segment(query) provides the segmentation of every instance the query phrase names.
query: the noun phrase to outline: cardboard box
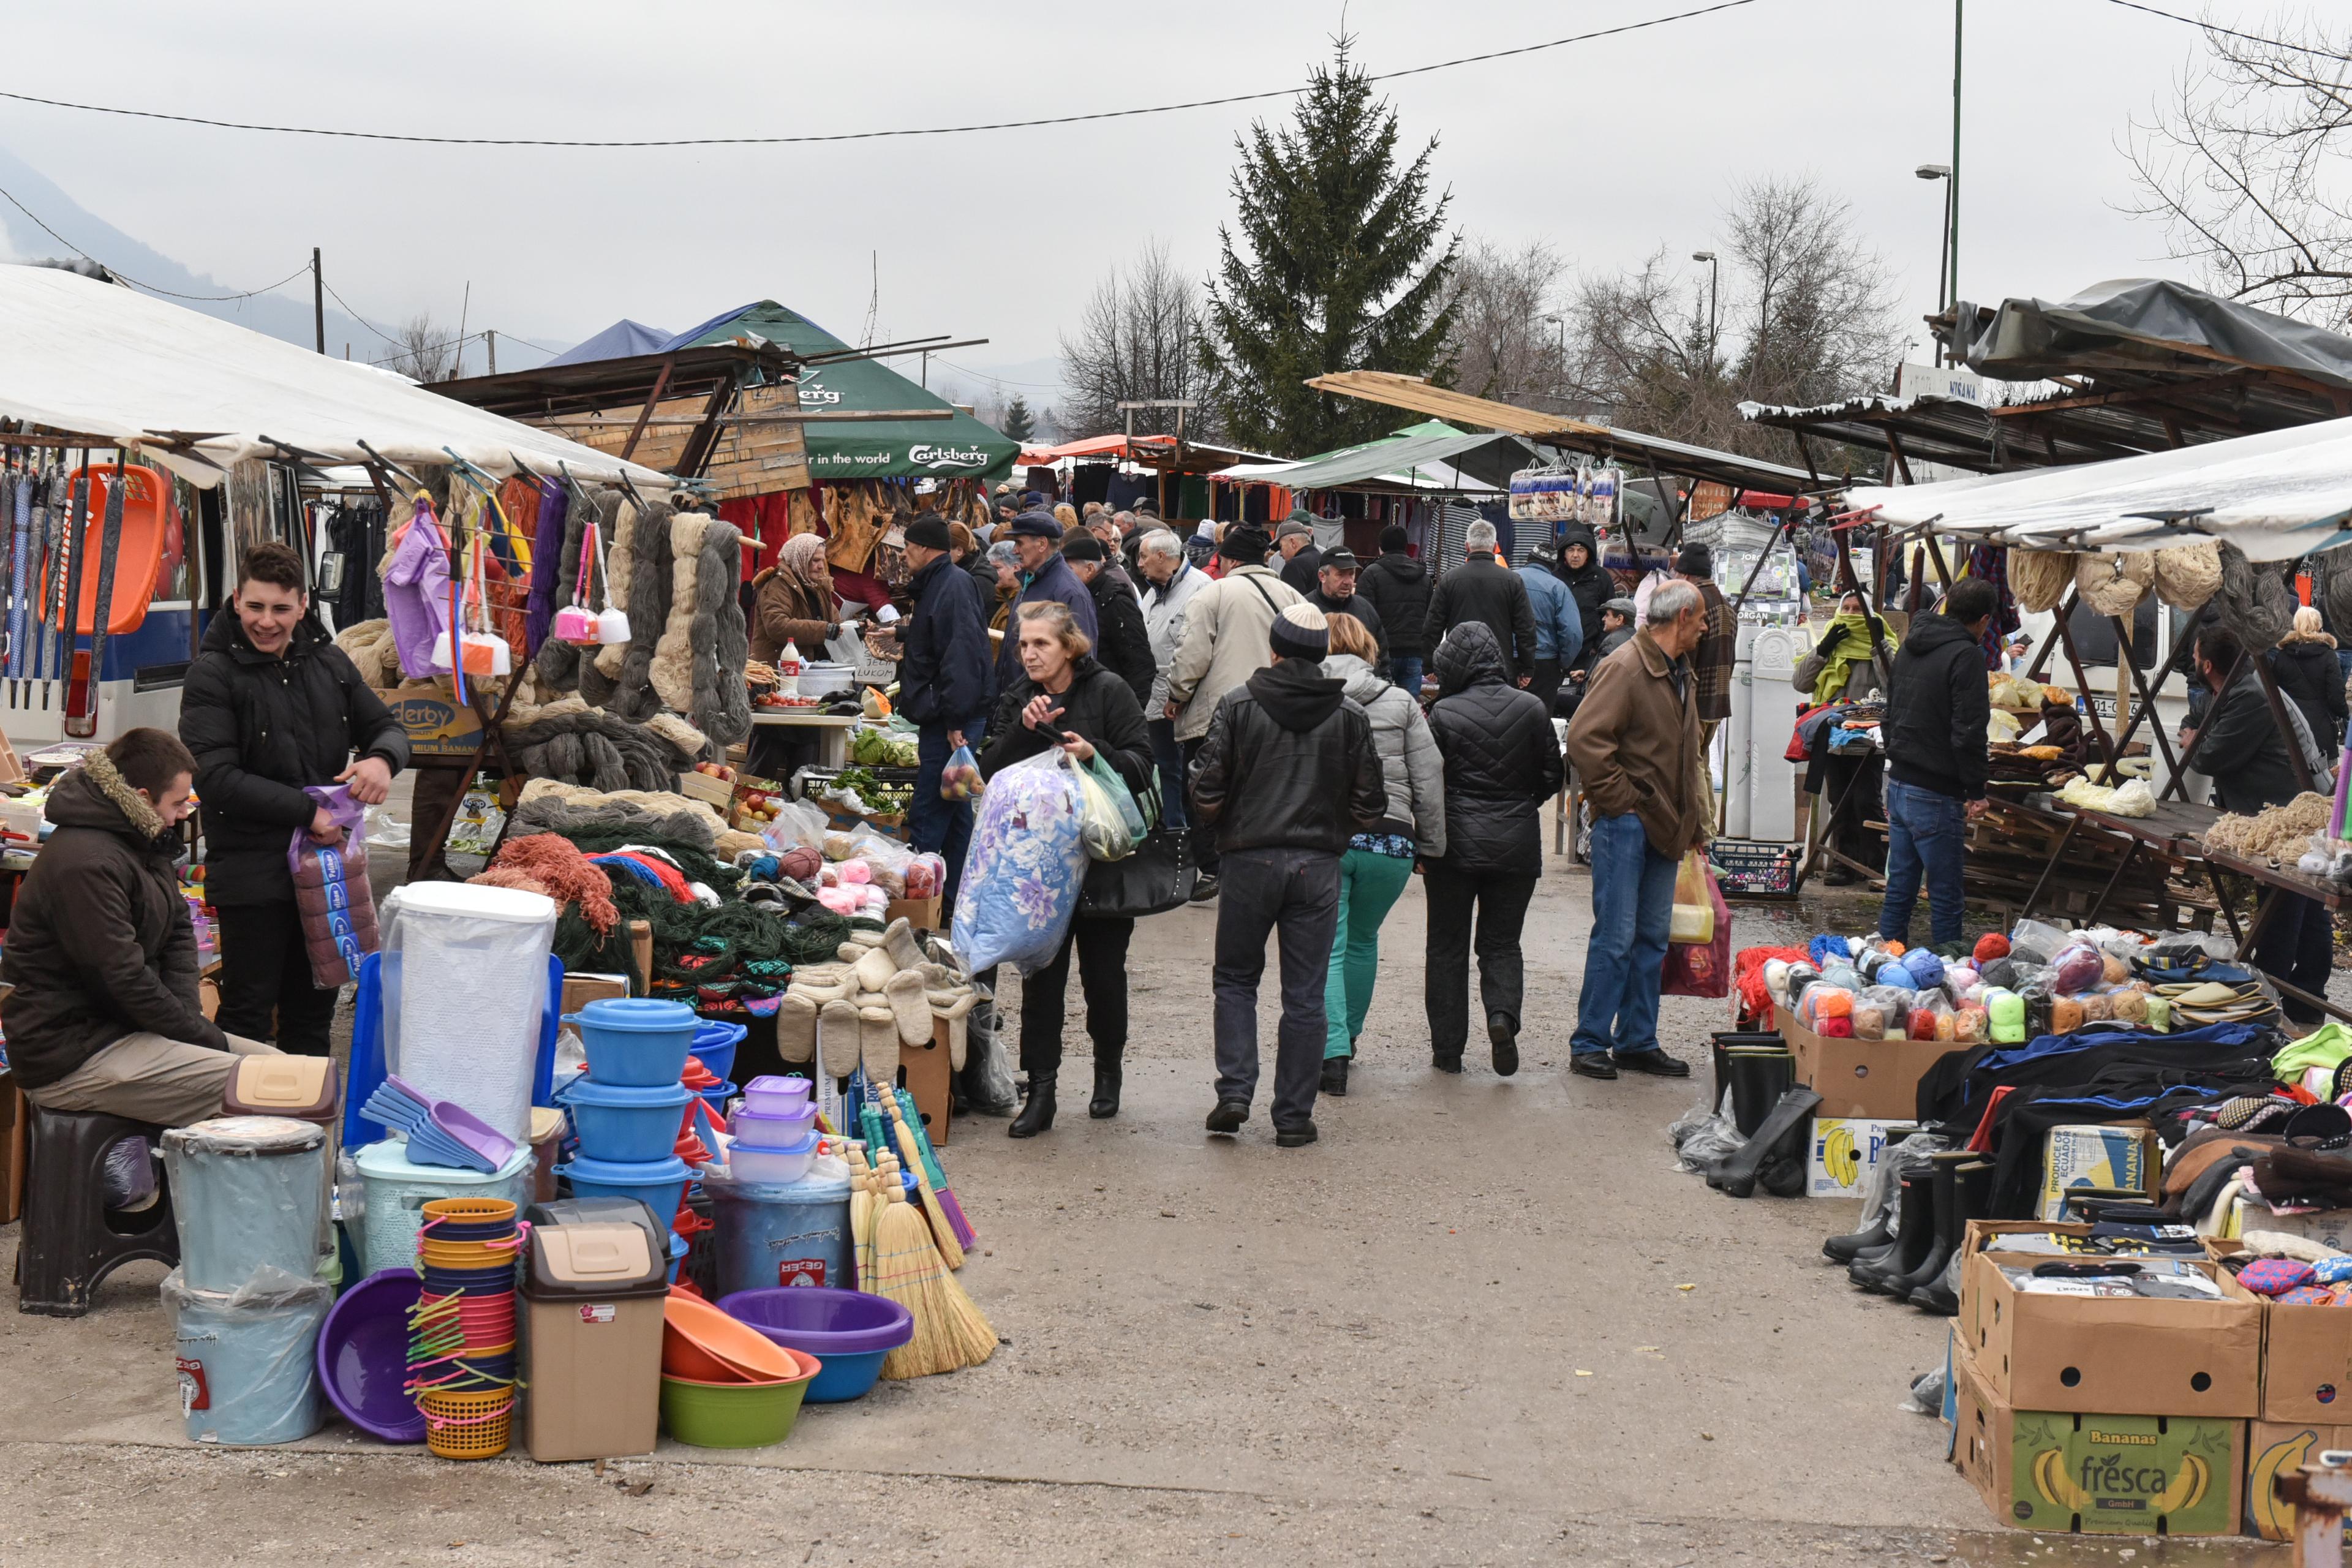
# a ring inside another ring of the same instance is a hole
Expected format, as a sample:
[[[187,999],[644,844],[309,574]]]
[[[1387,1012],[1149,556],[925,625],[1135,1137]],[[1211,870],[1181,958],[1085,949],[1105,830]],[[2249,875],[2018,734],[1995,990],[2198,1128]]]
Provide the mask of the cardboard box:
[[[1775,1007],[1776,1027],[1789,1045],[1796,1062],[1796,1079],[1822,1095],[1819,1115],[1832,1119],[1909,1120],[1916,1116],[1916,1090],[1919,1080],[1946,1053],[1971,1048],[1946,1042],[1824,1037],[1803,1026],[1787,1008]]]
[[[411,682],[396,689],[375,691],[407,733],[412,758],[469,759],[482,741],[482,726],[478,715],[468,706],[458,704],[447,689],[431,682]]]
[[[905,899],[891,900],[886,912],[886,921],[904,918],[917,930],[940,930],[941,896],[935,894],[929,898],[918,900]]]
[[[583,972],[566,973],[562,984],[561,1013],[568,1015],[577,1012],[589,1002],[601,999],[622,999],[629,996],[629,983],[626,975]]]
[[[2263,1380],[2259,1418],[2270,1423],[2326,1424],[2340,1416],[2352,1425],[2352,1310],[2329,1305],[2299,1305],[2264,1299],[2263,1302]],[[2216,1257],[2245,1250],[2241,1241],[2208,1238],[2207,1250]]]
[[[2001,1397],[1975,1359],[1965,1352],[1953,1357],[1954,1465],[1975,1486],[1996,1517],[2011,1527],[2048,1533],[2227,1535],[2238,1530],[2245,1483],[2246,1423],[2226,1418],[2060,1413],[2018,1408]]]
[[[2352,1252],[2352,1208],[2299,1213],[2274,1213],[2266,1205],[2240,1197],[2236,1203],[2231,1231],[2234,1236],[2256,1231],[2277,1233],[2313,1241],[2340,1252]]]
[[[1887,1148],[1917,1130],[1916,1122],[1848,1118],[1816,1118],[1811,1123],[1805,1195],[1811,1197],[1856,1199],[1870,1173],[1877,1168]]]
[[[2090,1226],[1979,1220],[1969,1222],[1958,1319],[1964,1345],[1991,1392],[2011,1406],[2041,1411],[2072,1409],[2153,1416],[2243,1419],[2261,1415],[2264,1304],[2210,1260],[2198,1260],[2198,1268],[2218,1280],[2224,1299],[2208,1301],[2024,1293],[2017,1289],[1984,1245],[2001,1233],[2048,1232],[2087,1237]]]
[[[2043,1176],[2037,1214],[2044,1220],[2064,1219],[2067,1189],[2080,1187],[2123,1189],[2145,1193],[2154,1192],[2161,1169],[2161,1154],[2154,1131],[2130,1123],[2061,1126],[2053,1127],[2047,1134],[2043,1160]]]
[[[2352,1427],[2292,1422],[2283,1423],[2258,1420],[2250,1424],[2247,1446],[2248,1469],[2243,1496],[2243,1533],[2271,1542],[2293,1539],[2297,1510],[2275,1497],[2274,1479],[2315,1462],[2324,1450],[2352,1448]],[[2347,1542],[2352,1542],[2352,1516],[2347,1516],[2345,1531]]]

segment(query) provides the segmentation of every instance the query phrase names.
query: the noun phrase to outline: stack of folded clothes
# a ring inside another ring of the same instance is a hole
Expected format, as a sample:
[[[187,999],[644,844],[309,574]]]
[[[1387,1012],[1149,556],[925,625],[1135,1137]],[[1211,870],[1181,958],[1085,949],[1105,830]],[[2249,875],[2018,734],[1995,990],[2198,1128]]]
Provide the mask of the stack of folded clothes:
[[[2135,960],[2133,967],[2168,1005],[2177,1027],[2194,1028],[2222,1022],[2275,1026],[2282,1020],[2276,995],[2256,973],[2200,954],[2187,958],[2175,954],[2157,961]]]

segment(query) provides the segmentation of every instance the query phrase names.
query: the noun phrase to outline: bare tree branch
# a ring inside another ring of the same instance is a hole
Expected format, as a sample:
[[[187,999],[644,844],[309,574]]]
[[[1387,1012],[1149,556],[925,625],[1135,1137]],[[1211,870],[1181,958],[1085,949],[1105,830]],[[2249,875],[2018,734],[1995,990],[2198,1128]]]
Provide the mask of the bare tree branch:
[[[1200,364],[1205,324],[1200,284],[1175,268],[1166,242],[1153,239],[1123,268],[1115,268],[1097,286],[1082,311],[1076,332],[1062,335],[1063,380],[1070,394],[1058,416],[1065,427],[1082,437],[1124,430],[1126,417],[1116,406],[1121,401],[1191,398],[1202,405],[1186,414],[1186,435],[1212,440],[1219,428],[1213,380]],[[1138,433],[1173,427],[1172,413],[1165,418],[1138,419]]]

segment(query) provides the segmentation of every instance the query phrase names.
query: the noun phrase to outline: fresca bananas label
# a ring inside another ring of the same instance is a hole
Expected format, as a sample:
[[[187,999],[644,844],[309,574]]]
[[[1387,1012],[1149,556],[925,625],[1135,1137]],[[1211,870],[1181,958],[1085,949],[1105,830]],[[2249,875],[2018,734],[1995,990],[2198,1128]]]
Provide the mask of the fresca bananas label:
[[[2220,1533],[2228,1530],[2233,1435],[2230,1422],[2140,1416],[2045,1415],[2020,1413],[2012,1449],[2015,1471],[2011,1507],[2015,1519],[2030,1528],[2092,1531],[2155,1531],[2160,1523],[2169,1533]]]

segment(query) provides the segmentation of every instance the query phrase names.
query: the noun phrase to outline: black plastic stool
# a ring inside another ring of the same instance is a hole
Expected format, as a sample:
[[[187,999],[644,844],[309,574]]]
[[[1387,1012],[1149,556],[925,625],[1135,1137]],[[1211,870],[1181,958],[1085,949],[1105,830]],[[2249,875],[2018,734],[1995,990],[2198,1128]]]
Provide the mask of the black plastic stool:
[[[181,1258],[169,1186],[159,1169],[156,1202],[137,1212],[110,1212],[106,1208],[104,1163],[110,1149],[129,1136],[160,1140],[161,1128],[110,1114],[49,1111],[30,1103],[26,1195],[16,1262],[20,1312],[73,1318],[88,1313],[91,1294],[107,1275],[124,1263],[147,1258],[175,1267]]]

